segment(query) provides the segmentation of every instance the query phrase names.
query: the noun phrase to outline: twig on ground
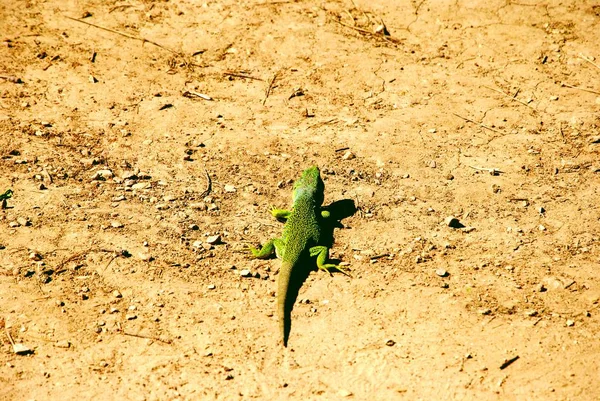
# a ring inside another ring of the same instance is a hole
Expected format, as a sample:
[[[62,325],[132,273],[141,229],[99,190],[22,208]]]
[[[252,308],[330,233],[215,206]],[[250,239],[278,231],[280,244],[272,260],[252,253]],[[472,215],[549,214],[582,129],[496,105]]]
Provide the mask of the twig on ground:
[[[193,91],[186,91],[181,94],[185,97],[190,98],[199,98],[209,101],[215,100],[213,98],[205,94]]]
[[[117,5],[119,6],[115,6],[110,9],[109,8],[109,13],[111,13],[116,10],[119,9],[120,9],[124,10],[125,8],[134,7],[133,5]]]
[[[102,271],[104,272],[109,266],[118,256],[119,255],[113,255],[106,265]]]
[[[244,78],[253,80],[264,81],[263,79],[247,75],[235,72],[231,72],[227,71],[228,72],[224,72],[223,75],[228,76],[236,77],[240,78]]]
[[[390,255],[389,253],[385,253],[383,254],[375,255],[370,257],[370,260],[375,260],[385,257],[389,257]]]
[[[98,25],[79,19],[73,18],[68,16],[64,16],[68,19],[88,25],[109,32],[131,39],[141,41],[144,43],[149,43],[160,48],[172,53],[176,55],[182,56],[183,54],[181,53],[166,47],[158,43],[144,38],[138,37],[125,33],[108,28]]]
[[[168,344],[172,344],[173,341],[170,339],[164,339],[159,337],[142,335],[140,334],[130,333],[123,331],[121,331],[122,334],[128,336],[139,338],[154,340]]]
[[[473,123],[485,129],[487,129],[494,132],[502,134],[503,133],[491,127],[485,125],[481,123],[477,122],[473,120],[459,115],[455,113],[451,113],[458,117],[468,122]]]
[[[325,125],[338,121],[338,118],[333,118],[320,122],[316,123],[307,127],[307,129],[310,129],[315,128],[320,126]]]
[[[205,190],[200,194],[200,198],[204,198],[209,195],[212,189],[212,181],[208,172],[206,169],[204,169],[207,182],[207,185]]]
[[[111,253],[115,252],[114,250],[102,249],[97,249],[89,248],[85,250],[74,254],[70,256],[61,262],[57,264],[55,270],[59,270],[63,268],[66,264],[74,260],[76,260],[89,253],[94,252],[98,252]]]
[[[504,361],[505,362],[501,364],[500,369],[502,370],[506,368],[519,359],[519,356],[517,355],[514,357]]]
[[[265,92],[265,97],[263,100],[262,104],[265,105],[266,102],[271,93],[272,89],[277,78],[280,72],[281,71],[277,71],[273,76],[269,83],[267,90]]]
[[[568,83],[562,83],[562,87],[563,86],[570,88],[579,90],[584,91],[595,94],[600,95],[600,91],[598,91],[586,88],[579,87],[567,84]]]
[[[592,59],[585,56],[581,54],[580,53],[579,57],[587,62],[591,64],[595,67],[600,70],[600,66],[598,64],[594,63]]]
[[[343,26],[349,28],[366,35],[376,38],[382,39],[389,42],[396,44],[400,43],[400,40],[395,38],[390,35],[382,20],[382,26],[381,24],[382,29],[379,29],[374,32],[372,31],[355,26],[347,24],[339,20],[340,19],[333,18],[334,21]]]
[[[349,25],[340,21],[335,20],[338,24],[357,31],[368,35],[373,35],[373,32],[357,27]]]
[[[469,165],[468,167],[472,168],[479,171],[486,171],[490,173],[492,175],[496,176],[504,172],[496,168],[487,168],[475,166],[471,166]]]
[[[537,113],[538,111],[532,107],[529,103],[522,101],[516,98],[519,92],[519,89],[512,97],[510,94],[506,93],[501,90],[484,85],[482,86],[486,88],[501,94],[509,98],[514,101],[523,105],[530,108],[532,110]]]

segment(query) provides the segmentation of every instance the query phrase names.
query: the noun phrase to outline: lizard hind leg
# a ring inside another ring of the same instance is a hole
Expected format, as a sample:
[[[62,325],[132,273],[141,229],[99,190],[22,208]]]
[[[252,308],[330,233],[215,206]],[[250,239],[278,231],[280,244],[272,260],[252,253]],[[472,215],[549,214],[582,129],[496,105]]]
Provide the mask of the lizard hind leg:
[[[274,252],[277,258],[281,258],[282,253],[283,255],[284,243],[281,238],[276,238],[269,241],[262,246],[260,250],[251,246],[248,246],[248,249],[256,259],[266,259],[270,257]]]
[[[328,263],[330,264],[324,263],[328,260],[329,249],[325,246],[315,246],[310,248],[309,253],[311,257],[317,256],[317,266],[319,270],[325,270],[332,276],[331,270],[338,271],[348,276],[350,276],[349,272],[345,269],[335,264]]]

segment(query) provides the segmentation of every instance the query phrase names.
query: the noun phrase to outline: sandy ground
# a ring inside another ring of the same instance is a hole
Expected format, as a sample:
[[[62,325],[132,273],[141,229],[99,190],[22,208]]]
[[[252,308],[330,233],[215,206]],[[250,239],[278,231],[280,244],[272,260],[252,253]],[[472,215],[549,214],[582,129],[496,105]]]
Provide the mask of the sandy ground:
[[[0,5],[0,192],[15,191],[0,213],[0,400],[398,399],[415,400],[597,400],[600,393],[600,267],[599,218],[600,150],[600,4],[592,1],[309,1],[3,1]],[[251,260],[244,248],[280,235],[282,226],[269,215],[270,207],[290,207],[293,180],[313,163],[321,167],[326,187],[325,203],[353,201],[358,210],[336,229],[331,256],[347,265],[353,277],[313,272],[299,291],[288,349],[280,345],[274,299],[279,261]],[[449,227],[447,217],[454,215],[464,228]],[[12,341],[31,351],[15,355]]]

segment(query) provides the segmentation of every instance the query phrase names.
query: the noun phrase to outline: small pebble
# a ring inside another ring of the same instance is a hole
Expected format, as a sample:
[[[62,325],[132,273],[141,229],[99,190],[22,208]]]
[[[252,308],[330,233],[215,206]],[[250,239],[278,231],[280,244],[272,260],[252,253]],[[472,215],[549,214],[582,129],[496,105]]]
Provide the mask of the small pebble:
[[[147,189],[151,188],[151,184],[147,182],[140,182],[132,185],[131,188],[135,190]]]
[[[114,177],[114,175],[112,171],[107,169],[102,169],[104,170],[99,170],[94,173],[91,178],[93,180],[106,180]]]
[[[355,158],[356,157],[351,151],[347,150],[343,155],[342,158],[344,160],[351,160]]]
[[[70,348],[71,344],[69,341],[65,340],[60,340],[55,343],[55,346],[59,348]]]
[[[436,168],[437,166],[436,162],[434,161],[436,160],[433,160],[429,162],[429,167],[432,168]]]
[[[442,269],[436,269],[435,272],[438,276],[443,277],[444,277],[448,276],[448,272],[446,270]]]
[[[221,236],[219,235],[212,235],[214,236],[209,236],[206,240],[207,243],[212,245],[217,244],[219,244],[221,241]]]
[[[566,326],[569,327],[571,327],[575,325],[575,322],[572,320],[567,320],[566,322]]]
[[[484,315],[489,315],[491,314],[491,310],[487,308],[483,308],[485,309],[480,309],[478,312],[479,314]]]
[[[116,221],[112,221],[111,224],[112,227],[115,228],[122,228],[125,226],[120,222]]]
[[[122,298],[122,295],[118,290],[114,290],[113,293],[112,293],[115,298]]]
[[[18,216],[17,221],[21,226],[30,226],[31,224],[31,223],[27,218],[23,217],[19,217]]]
[[[42,257],[39,253],[33,252],[32,251],[29,255],[29,259],[35,261],[39,261],[43,258]]]
[[[394,340],[390,339],[388,339],[385,344],[390,347],[395,345],[397,343]]]
[[[450,181],[453,180],[454,180],[455,176],[454,178],[453,174],[447,174],[446,177],[446,179]]]
[[[155,205],[156,209],[159,210],[165,210],[169,208],[169,205],[165,203],[159,203]]]
[[[216,289],[216,286],[214,284],[210,284],[206,287],[210,290],[212,290]]]
[[[341,397],[349,397],[353,395],[353,393],[345,389],[343,389],[338,391],[337,395]]]
[[[133,170],[129,170],[124,172],[123,171],[122,179],[127,180],[127,179],[131,179],[134,180],[138,178],[137,174],[139,173],[139,170],[135,171]]]
[[[463,226],[458,219],[453,216],[448,216],[444,221],[447,226],[453,228],[459,228],[463,227]]]
[[[202,248],[203,246],[203,242],[199,240],[193,242],[192,247],[197,248]]]
[[[13,346],[13,352],[18,355],[27,355],[33,353],[33,350],[23,344],[19,343],[15,343]]]
[[[239,272],[240,276],[245,277],[251,277],[252,275],[250,271],[251,270],[245,269],[244,269]]]
[[[199,226],[196,224],[191,224],[187,227],[191,230],[195,230],[193,231],[199,230]]]
[[[126,319],[129,320],[133,320],[137,319],[137,315],[135,314],[126,314]]]
[[[191,203],[189,206],[190,208],[202,211],[206,211],[207,210],[207,206],[206,203],[202,202],[198,202],[194,203]]]
[[[224,184],[224,191],[229,193],[233,193],[236,192],[236,187],[230,184],[226,184],[225,186]]]

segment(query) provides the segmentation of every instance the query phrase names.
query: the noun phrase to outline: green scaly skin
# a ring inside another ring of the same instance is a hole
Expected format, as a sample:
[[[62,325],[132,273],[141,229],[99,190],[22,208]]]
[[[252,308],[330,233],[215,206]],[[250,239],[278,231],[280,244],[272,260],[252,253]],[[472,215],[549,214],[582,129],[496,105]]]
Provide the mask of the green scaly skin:
[[[314,166],[304,171],[300,179],[295,182],[293,190],[293,207],[291,211],[279,209],[273,209],[270,214],[279,219],[286,219],[282,236],[267,242],[260,250],[250,247],[252,254],[257,258],[267,258],[274,253],[282,260],[278,281],[277,304],[283,346],[287,347],[291,323],[291,308],[289,304],[289,289],[292,272],[296,267],[303,256],[316,257],[317,268],[328,271],[332,269],[343,271],[336,265],[327,263],[329,248],[320,244],[322,231],[322,220],[329,217],[329,212],[321,210],[324,197],[324,186],[318,167]]]

